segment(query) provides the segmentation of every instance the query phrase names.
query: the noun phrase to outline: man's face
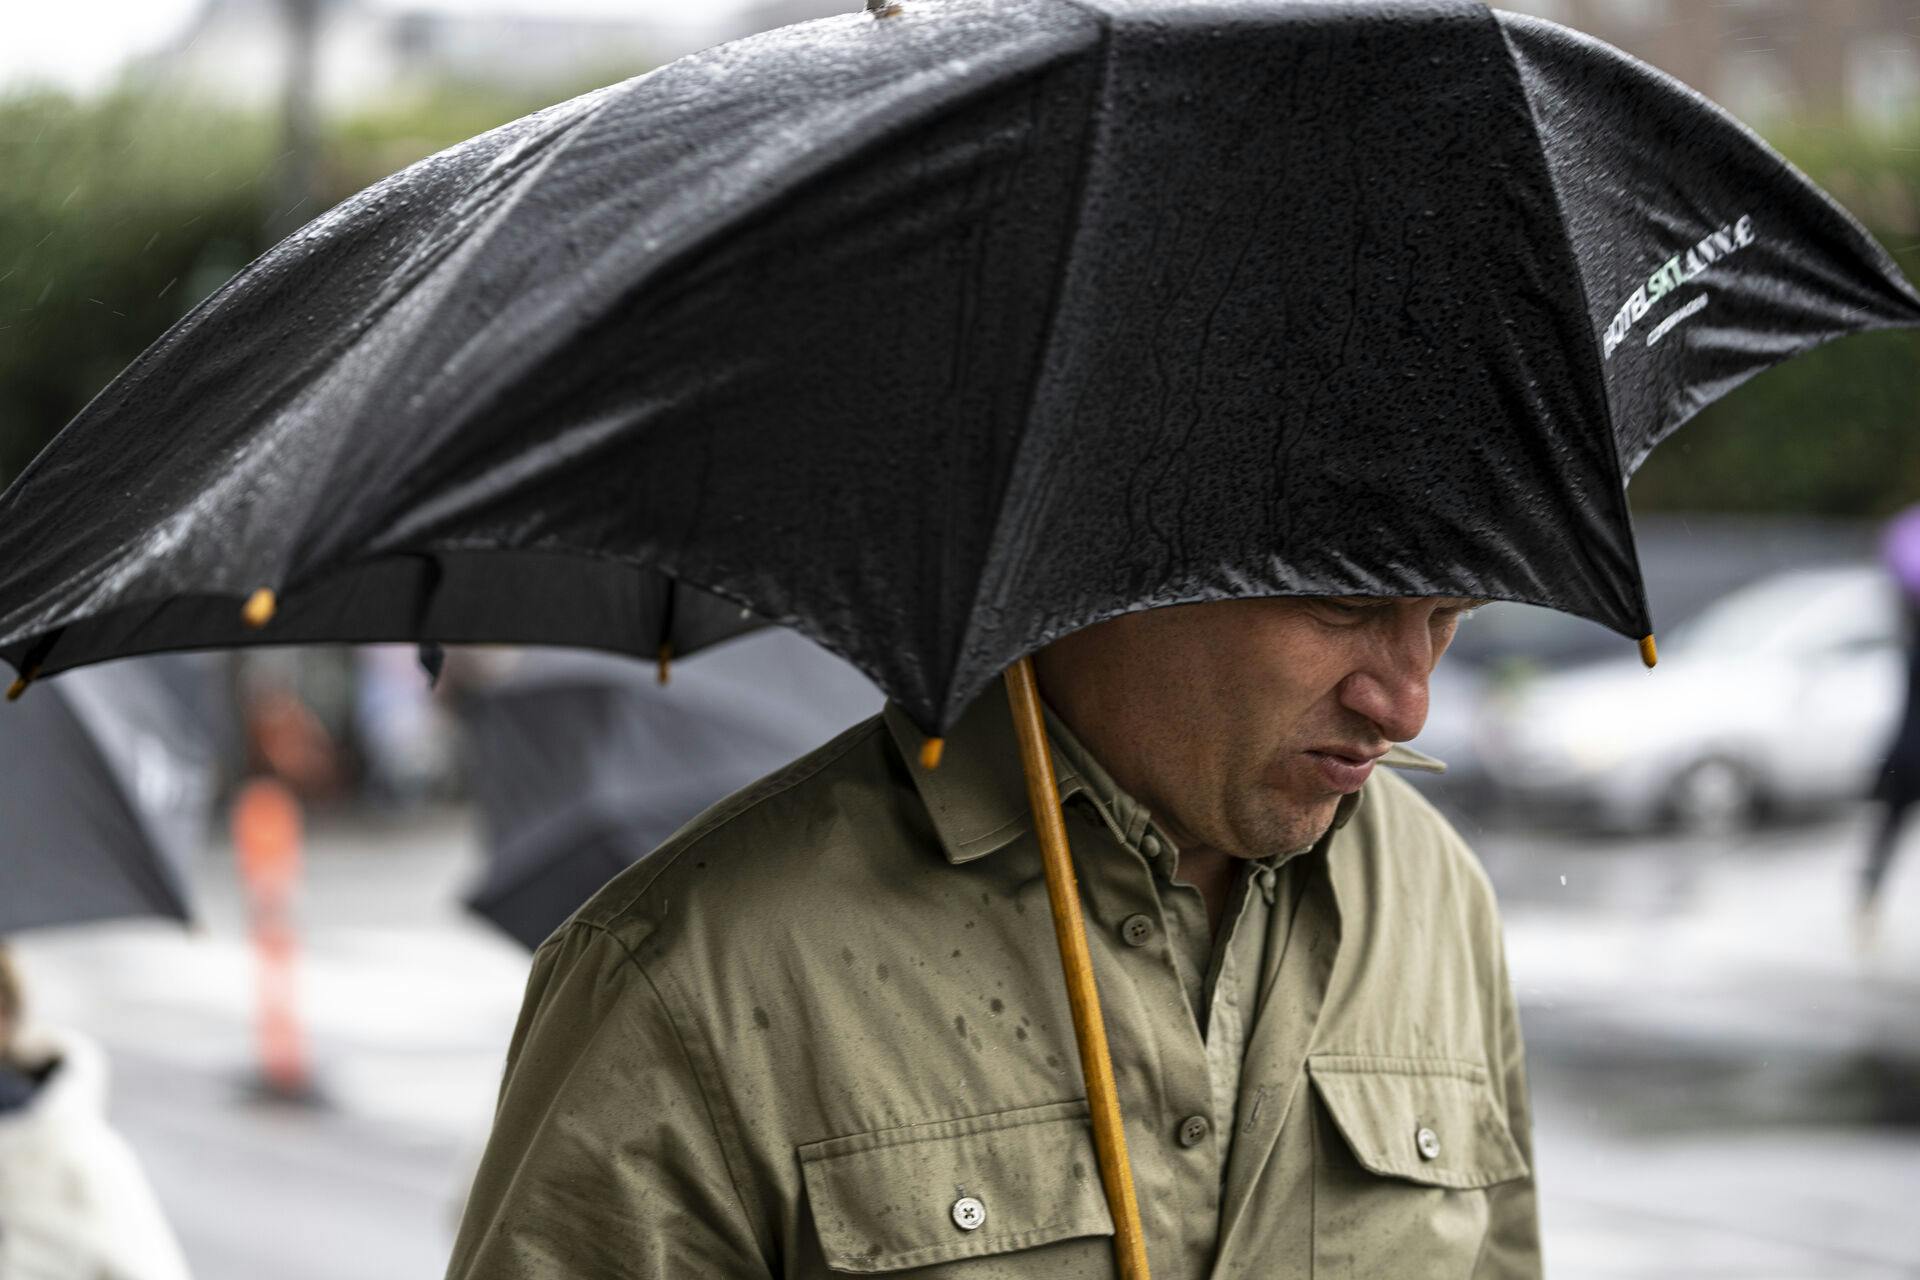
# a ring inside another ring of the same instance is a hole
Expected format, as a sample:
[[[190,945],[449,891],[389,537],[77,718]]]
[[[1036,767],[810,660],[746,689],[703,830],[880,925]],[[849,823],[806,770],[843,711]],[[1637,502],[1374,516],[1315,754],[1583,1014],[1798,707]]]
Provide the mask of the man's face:
[[[1140,800],[1181,847],[1207,846],[1238,857],[1261,857],[1308,847],[1328,829],[1342,796],[1359,789],[1390,744],[1415,737],[1427,717],[1429,676],[1462,619],[1479,601],[1455,598],[1347,598],[1304,597],[1225,601],[1131,613],[1066,637],[1035,655],[1040,685],[1047,699],[1123,788]]]

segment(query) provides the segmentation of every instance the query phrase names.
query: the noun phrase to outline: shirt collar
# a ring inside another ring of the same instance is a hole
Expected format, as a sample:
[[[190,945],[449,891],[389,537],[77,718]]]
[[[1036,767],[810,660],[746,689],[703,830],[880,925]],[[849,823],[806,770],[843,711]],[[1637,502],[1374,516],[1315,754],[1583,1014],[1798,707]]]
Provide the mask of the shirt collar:
[[[998,688],[990,687],[966,709],[947,733],[941,766],[929,770],[920,763],[920,749],[925,737],[901,708],[890,700],[882,716],[924,805],[949,862],[958,865],[990,854],[1024,834],[1032,822],[1009,704]],[[1056,779],[1064,789],[1076,775],[1057,749],[1053,751]]]
[[[897,705],[889,702],[882,715],[950,863],[957,865],[976,860],[1008,845],[1031,829],[1031,812],[1008,700],[992,686],[965,710],[947,735],[942,764],[931,771],[920,764],[920,748],[925,737]],[[1144,806],[1119,787],[1070,731],[1049,711],[1047,715],[1051,753],[1061,800],[1082,792],[1100,808],[1125,844],[1137,848],[1152,819]],[[1380,761],[1390,767],[1442,773],[1445,764],[1403,746],[1394,746]],[[1346,825],[1366,794],[1364,790],[1342,798],[1332,823],[1335,831]]]
[[[1146,807],[1118,784],[1065,723],[1049,708],[1044,708],[1050,743],[1057,754],[1066,760],[1077,777],[1076,789],[1099,809],[1122,844],[1138,850],[1151,824],[1151,815]],[[1061,789],[1063,800],[1073,793],[1063,784]],[[1154,854],[1148,853],[1149,862],[1155,860]]]

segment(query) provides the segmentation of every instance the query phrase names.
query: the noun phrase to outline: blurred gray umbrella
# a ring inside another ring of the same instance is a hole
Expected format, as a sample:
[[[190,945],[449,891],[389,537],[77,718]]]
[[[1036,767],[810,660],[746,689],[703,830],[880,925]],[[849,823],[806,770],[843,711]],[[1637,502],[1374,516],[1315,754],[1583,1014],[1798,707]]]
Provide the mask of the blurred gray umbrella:
[[[880,710],[882,693],[850,666],[786,629],[770,629],[726,643],[672,670],[671,684],[660,686],[652,665],[603,654],[552,650],[527,652],[504,678],[461,699],[466,768],[481,815],[490,867],[468,905],[530,948],[539,944],[598,888],[708,806]]]
[[[0,913],[0,933],[114,917],[149,915],[188,920],[185,864],[207,837],[216,758],[199,719],[175,690],[192,685],[193,667],[206,659],[170,656],[107,664],[49,681],[42,697],[24,699],[0,720]]]

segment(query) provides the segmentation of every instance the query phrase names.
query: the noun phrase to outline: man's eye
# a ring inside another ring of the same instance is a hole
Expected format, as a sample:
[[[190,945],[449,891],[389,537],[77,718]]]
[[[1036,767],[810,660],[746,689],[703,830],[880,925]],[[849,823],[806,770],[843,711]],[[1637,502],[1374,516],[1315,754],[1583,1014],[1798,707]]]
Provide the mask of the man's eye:
[[[1316,602],[1323,614],[1338,623],[1353,623],[1361,621],[1374,611],[1375,606],[1363,601],[1352,601],[1329,598],[1322,598]]]

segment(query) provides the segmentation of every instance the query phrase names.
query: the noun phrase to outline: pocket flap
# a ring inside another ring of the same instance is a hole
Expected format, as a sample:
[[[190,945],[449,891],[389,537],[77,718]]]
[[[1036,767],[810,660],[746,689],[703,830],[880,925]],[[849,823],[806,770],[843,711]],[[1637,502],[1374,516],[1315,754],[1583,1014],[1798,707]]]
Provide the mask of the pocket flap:
[[[1080,1236],[1110,1235],[1113,1228],[1096,1165],[1086,1102],[1077,1101],[828,1139],[798,1147],[807,1194],[827,1266],[841,1272],[876,1273],[1016,1250]],[[970,1229],[956,1222],[955,1205],[964,1199],[978,1202],[979,1225]]]
[[[1312,1084],[1359,1163],[1374,1174],[1455,1189],[1482,1188],[1527,1176],[1530,1171],[1491,1092],[1485,1067],[1451,1060],[1364,1056],[1318,1056],[1308,1059]]]

